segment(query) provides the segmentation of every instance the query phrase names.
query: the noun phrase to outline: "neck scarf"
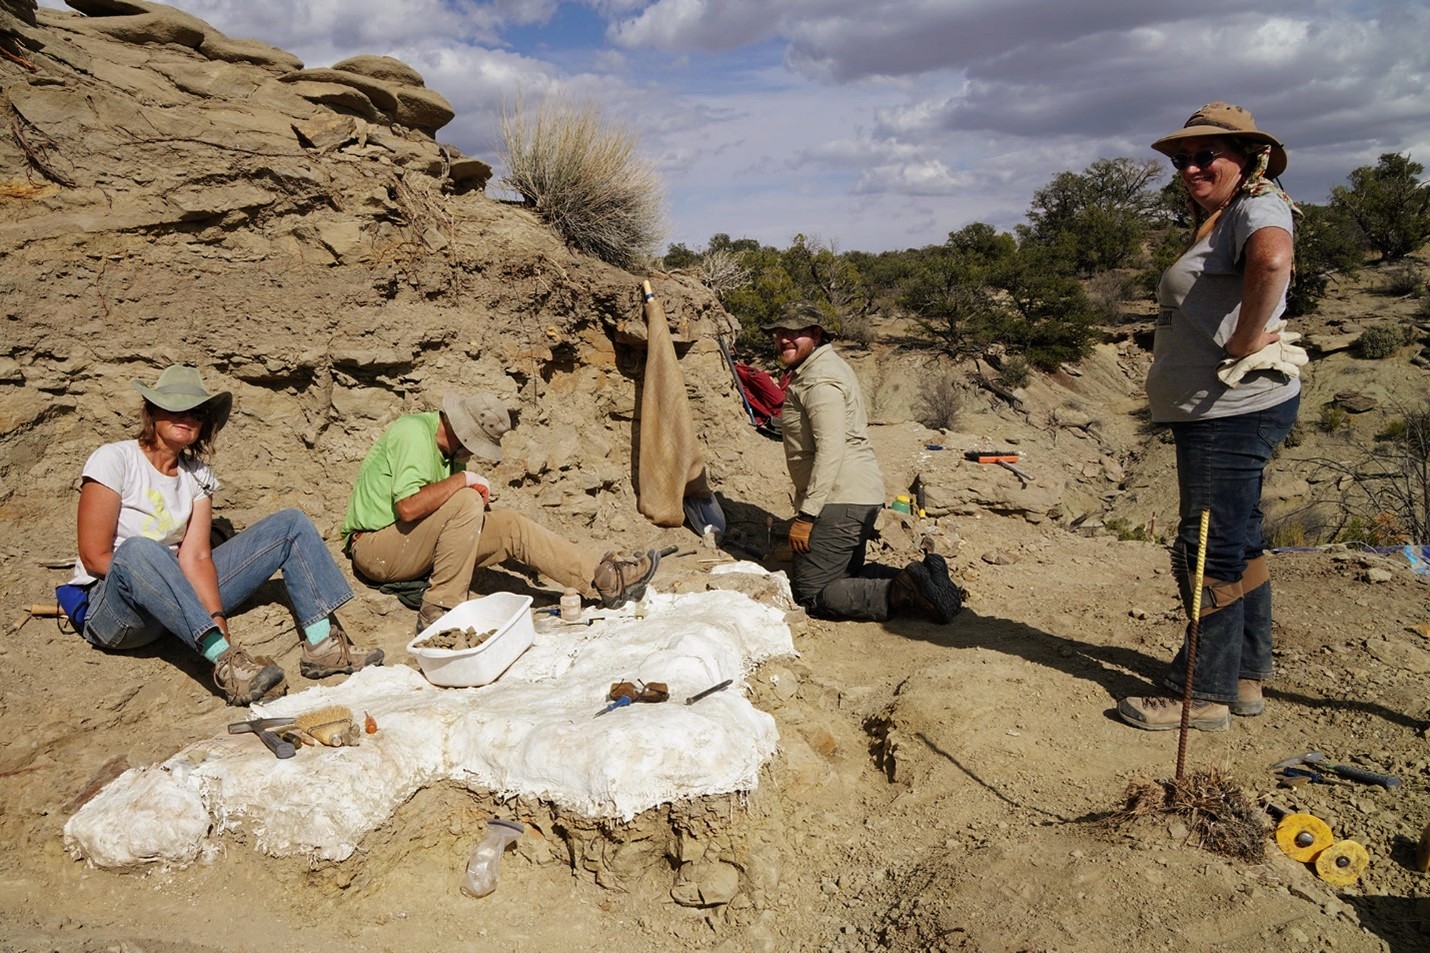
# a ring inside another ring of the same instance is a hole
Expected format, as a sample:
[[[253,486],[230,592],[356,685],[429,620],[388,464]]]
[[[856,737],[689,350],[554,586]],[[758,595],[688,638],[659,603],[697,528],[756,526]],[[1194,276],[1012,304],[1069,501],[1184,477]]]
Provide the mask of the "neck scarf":
[[[1257,196],[1265,194],[1273,194],[1285,201],[1291,210],[1294,222],[1299,222],[1304,213],[1295,201],[1280,187],[1278,182],[1264,177],[1270,157],[1270,147],[1263,147],[1251,154],[1252,161],[1244,172],[1238,186],[1223,204],[1211,212],[1207,212],[1188,195],[1188,200],[1193,216],[1193,235],[1188,247],[1196,244],[1212,230],[1224,209],[1239,195]]]

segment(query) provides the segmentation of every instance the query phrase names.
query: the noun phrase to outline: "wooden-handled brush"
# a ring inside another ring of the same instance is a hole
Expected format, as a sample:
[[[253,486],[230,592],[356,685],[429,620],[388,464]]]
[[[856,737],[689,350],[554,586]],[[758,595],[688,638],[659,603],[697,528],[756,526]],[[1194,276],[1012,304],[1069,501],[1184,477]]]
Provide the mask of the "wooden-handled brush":
[[[350,708],[334,705],[293,716],[269,718],[231,724],[227,727],[231,734],[254,732],[280,759],[292,757],[295,752],[294,744],[283,736],[290,736],[301,743],[315,745],[320,744],[331,747],[356,746],[361,742],[362,729],[354,719]]]
[[[362,730],[353,717],[351,710],[344,706],[335,705],[321,708],[295,716],[290,730],[305,741],[332,747],[355,746],[361,743]]]

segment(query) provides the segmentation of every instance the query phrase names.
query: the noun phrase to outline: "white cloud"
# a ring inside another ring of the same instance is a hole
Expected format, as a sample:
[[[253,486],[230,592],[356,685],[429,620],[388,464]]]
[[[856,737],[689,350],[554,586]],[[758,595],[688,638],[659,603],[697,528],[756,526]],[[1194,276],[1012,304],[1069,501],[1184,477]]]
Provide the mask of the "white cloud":
[[[1354,169],[1389,151],[1406,151],[1430,165],[1430,4],[1400,0],[1324,0],[1268,7],[1248,0],[1201,0],[1193,5],[1121,0],[517,0],[178,0],[174,3],[232,36],[261,38],[319,67],[358,53],[389,54],[411,64],[457,108],[457,119],[439,135],[465,152],[493,159],[501,104],[562,89],[600,103],[605,114],[641,130],[644,152],[667,175],[675,240],[698,246],[717,230],[783,244],[795,233],[821,234],[849,249],[931,243],[977,219],[1008,229],[1020,222],[1033,193],[1061,171],[1082,169],[1100,156],[1150,157],[1149,144],[1207,101],[1225,99],[1251,108],[1260,124],[1286,141],[1291,158],[1285,184],[1302,201],[1319,202]]]
[[[668,51],[679,50],[713,51],[730,49],[764,40],[776,35],[779,8],[803,4],[773,4],[768,0],[658,0],[639,10],[637,4],[626,4],[636,15],[616,20],[609,31],[613,41],[629,48],[645,48]]]
[[[891,193],[912,196],[951,196],[968,187],[971,179],[967,176],[956,176],[941,162],[934,158],[913,162],[888,164],[865,170],[852,190],[858,195],[876,195]]]

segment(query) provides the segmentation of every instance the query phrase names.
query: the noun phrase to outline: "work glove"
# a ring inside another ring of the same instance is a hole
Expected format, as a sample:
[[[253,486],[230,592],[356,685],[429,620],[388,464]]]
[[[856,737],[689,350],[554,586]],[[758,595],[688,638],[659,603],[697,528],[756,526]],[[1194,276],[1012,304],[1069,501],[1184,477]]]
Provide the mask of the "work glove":
[[[1229,388],[1235,388],[1247,374],[1253,371],[1269,370],[1280,373],[1288,381],[1299,377],[1301,367],[1308,363],[1309,357],[1307,351],[1296,343],[1302,336],[1297,332],[1284,332],[1285,320],[1271,327],[1268,331],[1280,333],[1279,339],[1267,345],[1260,350],[1240,359],[1228,358],[1221,361],[1217,368],[1217,376]]]
[[[788,532],[788,540],[792,551],[801,554],[808,553],[810,549],[810,537],[814,523],[813,520],[801,514],[792,522]]]
[[[470,471],[463,472],[467,487],[476,490],[481,496],[485,505],[490,503],[491,489],[489,481],[477,474]]]

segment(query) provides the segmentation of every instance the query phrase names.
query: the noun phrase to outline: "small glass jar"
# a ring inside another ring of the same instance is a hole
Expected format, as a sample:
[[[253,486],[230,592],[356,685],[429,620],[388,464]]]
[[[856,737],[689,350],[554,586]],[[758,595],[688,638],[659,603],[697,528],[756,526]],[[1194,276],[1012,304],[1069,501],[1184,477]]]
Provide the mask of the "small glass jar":
[[[575,588],[566,588],[560,599],[560,617],[565,622],[580,622],[582,611],[581,596]]]

